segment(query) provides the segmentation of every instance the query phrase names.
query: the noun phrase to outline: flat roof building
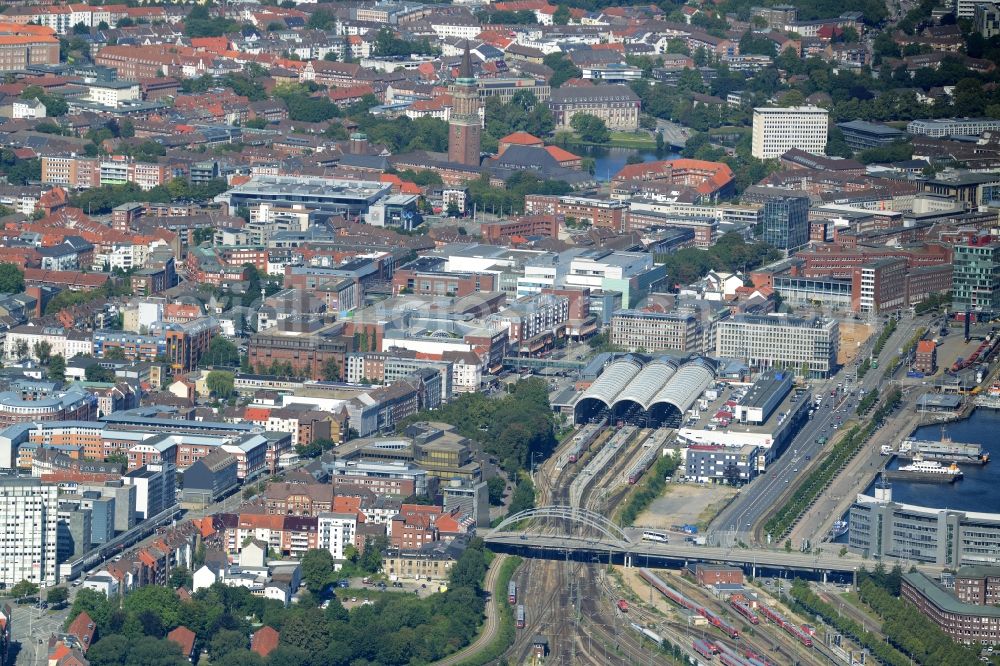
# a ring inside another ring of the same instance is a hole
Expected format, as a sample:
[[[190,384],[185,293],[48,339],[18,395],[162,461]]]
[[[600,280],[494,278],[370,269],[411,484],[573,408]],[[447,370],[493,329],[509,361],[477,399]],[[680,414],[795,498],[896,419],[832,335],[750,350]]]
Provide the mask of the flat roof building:
[[[853,150],[863,150],[887,145],[905,139],[907,135],[904,131],[887,125],[860,120],[846,121],[836,124],[841,131],[845,141]]]
[[[255,176],[247,182],[232,188],[217,197],[217,201],[227,204],[231,210],[244,206],[251,208],[263,203],[287,207],[302,205],[327,213],[355,218],[367,213],[372,205],[391,192],[391,185],[372,181],[357,181],[297,176]]]
[[[800,106],[798,107],[760,107],[754,109],[752,137],[752,156],[761,159],[771,159],[779,157],[791,149],[796,148],[818,155],[824,154],[828,136],[828,110],[814,106]]]
[[[796,371],[806,369],[810,377],[828,377],[836,370],[839,341],[839,323],[834,319],[815,318],[807,319],[782,314],[754,315],[741,314],[721,321],[718,326],[716,356],[743,359],[753,368],[764,369],[775,367],[784,367]]]
[[[924,135],[932,137],[963,136],[978,136],[987,131],[995,131],[1000,129],[1000,119],[980,118],[958,118],[948,119],[940,118],[938,119],[922,119],[910,121],[907,126],[907,132],[916,135]]]

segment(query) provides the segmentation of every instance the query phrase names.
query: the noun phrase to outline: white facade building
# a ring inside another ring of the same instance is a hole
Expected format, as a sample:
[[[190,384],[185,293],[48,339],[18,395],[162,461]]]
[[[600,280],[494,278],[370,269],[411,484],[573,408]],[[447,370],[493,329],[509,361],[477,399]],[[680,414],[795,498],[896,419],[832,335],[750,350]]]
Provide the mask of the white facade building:
[[[745,360],[754,369],[760,370],[776,367],[784,367],[796,371],[806,365],[812,377],[828,377],[835,370],[839,340],[839,323],[834,319],[808,319],[778,314],[765,315],[739,315],[718,322],[716,356]]]
[[[26,356],[37,360],[36,344],[43,342],[49,344],[49,356],[62,355],[67,361],[77,355],[89,355],[93,353],[93,345],[90,337],[61,327],[43,327],[27,324],[13,328],[7,333],[4,343],[4,357],[8,359],[18,359],[26,348]]]
[[[353,546],[357,525],[357,515],[348,513],[341,513],[323,512],[318,515],[317,538],[317,548],[328,550],[335,560],[345,560],[344,550],[346,546]]]
[[[25,579],[44,588],[58,583],[57,564],[58,486],[42,484],[39,479],[8,478],[0,480],[0,582],[8,588]]]
[[[803,106],[799,107],[754,108],[752,139],[752,156],[761,159],[771,159],[779,157],[792,148],[797,148],[813,154],[824,155],[828,137],[829,119],[827,110],[816,106]]]

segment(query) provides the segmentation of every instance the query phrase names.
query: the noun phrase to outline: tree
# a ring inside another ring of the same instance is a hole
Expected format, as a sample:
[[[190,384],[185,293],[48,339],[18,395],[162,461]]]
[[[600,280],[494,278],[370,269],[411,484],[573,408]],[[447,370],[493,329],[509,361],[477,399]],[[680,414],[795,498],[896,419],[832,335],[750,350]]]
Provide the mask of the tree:
[[[502,476],[497,475],[489,479],[487,483],[488,484],[489,500],[490,504],[494,506],[501,506],[503,503],[504,494],[506,489],[506,482]]]
[[[17,599],[21,599],[34,596],[38,594],[39,588],[37,584],[27,580],[22,580],[11,588],[11,595]]]
[[[567,79],[582,77],[582,71],[569,60],[563,52],[555,52],[549,54],[544,57],[544,64],[553,70],[553,74],[549,81],[551,87],[556,88],[562,85]]]
[[[610,133],[604,121],[597,117],[589,114],[581,113],[577,113],[572,118],[570,125],[577,133],[581,140],[590,143],[602,144],[607,143],[610,139]]]
[[[222,629],[212,637],[209,648],[209,655],[213,662],[231,653],[241,650],[249,649],[249,641],[247,635],[240,631]]]
[[[14,348],[15,354],[18,359],[23,359],[28,356],[29,348],[28,343],[24,340],[19,340],[15,343]]]
[[[180,600],[172,589],[156,585],[148,585],[137,588],[128,594],[125,598],[122,605],[124,611],[130,615],[137,616],[145,612],[154,614],[166,631],[170,630],[181,624],[182,610]]]
[[[565,25],[569,23],[571,16],[569,9],[566,5],[559,5],[553,15],[553,22],[557,25]]]
[[[35,343],[32,350],[35,357],[42,365],[48,365],[51,357],[51,351],[52,347],[49,342],[42,340]]]
[[[232,372],[217,370],[213,370],[206,376],[206,385],[212,395],[221,399],[226,399],[233,394],[234,386],[234,375]]]
[[[46,597],[46,601],[51,605],[60,605],[66,603],[69,595],[67,587],[60,586],[52,587],[47,590]]]
[[[233,367],[239,364],[240,360],[239,352],[235,344],[225,338],[220,336],[216,336],[211,340],[208,351],[200,358],[199,365],[203,366],[220,366]]]
[[[0,263],[0,293],[11,294],[21,293],[24,289],[24,275],[23,270],[14,264],[10,263]]]
[[[184,587],[190,590],[193,581],[191,572],[185,566],[176,566],[171,570],[169,580],[169,586],[172,588]]]
[[[512,496],[508,514],[513,515],[520,512],[534,507],[535,501],[535,490],[530,478],[526,475],[522,475]]]
[[[301,563],[302,579],[306,584],[309,590],[315,594],[319,594],[334,580],[336,572],[333,556],[327,549],[310,549],[302,556]]]
[[[121,347],[116,345],[116,346],[105,347],[103,353],[103,358],[108,360],[123,361],[127,360],[124,349]]]
[[[100,365],[95,363],[85,369],[85,378],[88,382],[111,383],[115,381],[116,377],[113,371]]]
[[[322,652],[330,644],[323,612],[319,609],[313,608],[292,615],[281,629],[281,635],[282,643],[303,649],[314,655]]]
[[[340,366],[334,358],[330,358],[325,361],[322,367],[322,375],[324,380],[329,381],[338,381],[341,377]]]

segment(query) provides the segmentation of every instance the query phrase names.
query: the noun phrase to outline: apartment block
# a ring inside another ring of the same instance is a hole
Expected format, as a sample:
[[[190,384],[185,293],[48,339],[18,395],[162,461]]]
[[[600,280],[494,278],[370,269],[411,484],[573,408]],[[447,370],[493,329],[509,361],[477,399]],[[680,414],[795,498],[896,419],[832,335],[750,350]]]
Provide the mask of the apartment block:
[[[88,189],[100,186],[100,161],[96,158],[92,158],[72,156],[42,156],[41,161],[41,183],[76,189]]]
[[[775,159],[794,147],[815,154],[824,154],[828,136],[828,111],[819,107],[811,106],[799,107],[762,107],[754,109],[752,137],[752,156],[761,159]]]
[[[14,23],[0,22],[0,72],[24,71],[31,66],[59,64],[59,41],[53,29],[38,25],[19,25]]]

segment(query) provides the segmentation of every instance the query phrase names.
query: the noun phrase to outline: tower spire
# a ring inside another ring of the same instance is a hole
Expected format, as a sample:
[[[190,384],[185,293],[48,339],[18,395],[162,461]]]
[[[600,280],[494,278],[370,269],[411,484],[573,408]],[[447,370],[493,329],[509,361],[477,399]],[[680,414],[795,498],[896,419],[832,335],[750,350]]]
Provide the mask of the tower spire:
[[[458,74],[459,79],[472,79],[473,77],[469,40],[465,40],[465,46]]]

